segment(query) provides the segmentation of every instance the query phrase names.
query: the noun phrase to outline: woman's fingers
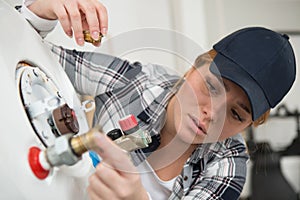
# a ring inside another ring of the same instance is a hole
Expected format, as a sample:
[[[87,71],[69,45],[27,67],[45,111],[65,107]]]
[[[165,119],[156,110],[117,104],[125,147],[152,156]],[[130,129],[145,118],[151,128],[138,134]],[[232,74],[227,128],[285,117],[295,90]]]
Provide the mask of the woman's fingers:
[[[82,13],[85,15],[85,20],[87,23],[89,31],[91,35],[94,40],[98,40],[99,38],[100,28],[100,24],[98,18],[98,14],[96,9],[94,5],[84,5],[86,6],[81,6]]]
[[[135,173],[130,173],[118,170],[107,164],[102,161],[101,163],[97,165],[95,173],[90,177],[89,181],[89,185],[88,192],[91,199],[136,199],[140,200],[147,196],[146,191],[141,183],[139,174]]]
[[[106,35],[108,26],[108,20],[107,11],[105,7],[97,0],[93,0],[89,1],[86,1],[82,2],[79,6],[80,10],[85,18],[82,22],[83,22],[83,30],[89,30],[89,32],[92,38],[97,42],[100,38],[100,32],[102,35]],[[94,42],[92,43],[96,46],[100,45],[98,44],[100,43]]]
[[[130,157],[127,152],[126,152],[119,147],[111,140],[105,135],[103,134],[97,134],[95,137],[95,142],[98,147],[96,150],[102,159],[102,161],[106,163],[117,170],[121,172],[132,172],[136,173],[136,169],[131,161]]]
[[[62,27],[65,33],[70,37],[72,37],[73,33],[71,24],[70,19],[66,10],[64,6],[62,5],[58,5],[54,7],[55,11],[55,12],[58,19],[59,20]]]
[[[97,5],[97,9],[98,17],[100,20],[100,30],[103,35],[106,35],[107,34],[108,26],[108,14],[106,8],[101,4],[102,5]]]
[[[91,36],[94,40],[98,40],[100,36],[100,31],[104,35],[106,35],[108,27],[108,20],[107,11],[103,4],[102,4],[97,0],[74,0],[62,1],[58,0],[56,3],[52,2],[52,7],[53,11],[57,17],[61,24],[64,31],[67,35],[71,37],[74,35],[77,44],[82,46],[84,43],[84,39],[83,30],[89,30]],[[96,42],[94,46],[99,46]]]
[[[76,42],[77,42],[77,44],[82,46],[84,44],[82,24],[82,17],[78,6],[78,2],[76,1],[66,1],[65,6],[66,12],[67,12],[71,23],[71,27],[72,27]]]
[[[98,197],[102,197],[102,198],[103,199],[110,199],[108,198],[109,196],[111,200],[112,199],[114,199],[114,193],[112,189],[108,187],[107,186],[102,180],[98,178],[96,174],[94,174],[89,177],[89,185],[87,189],[91,200],[96,199],[101,199]],[[107,197],[105,198],[103,198],[103,197]]]
[[[101,159],[101,163],[97,165],[95,173],[92,176],[89,181],[90,185],[88,191],[91,199],[126,199],[139,200],[148,198],[147,193],[141,182],[140,176],[136,168],[133,164],[127,152],[124,151],[116,145],[113,141],[108,138],[105,134],[100,133],[94,135],[94,142],[98,148],[93,149],[100,155]],[[99,187],[103,187],[100,190]]]
[[[114,188],[117,186],[121,179],[121,177],[120,173],[110,166],[102,162],[103,163],[98,164],[96,168],[96,170],[94,175],[96,175],[98,179],[106,185],[106,187],[110,188]]]

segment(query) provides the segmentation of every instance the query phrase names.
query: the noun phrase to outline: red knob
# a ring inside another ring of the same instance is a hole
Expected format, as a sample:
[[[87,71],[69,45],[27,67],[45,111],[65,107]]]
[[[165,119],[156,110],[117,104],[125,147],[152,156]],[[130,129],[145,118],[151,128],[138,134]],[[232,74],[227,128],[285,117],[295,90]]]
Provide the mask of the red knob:
[[[125,132],[138,126],[138,123],[134,115],[129,115],[127,116],[126,116],[123,118],[119,120],[119,124],[122,130],[125,131]]]
[[[34,173],[36,177],[40,179],[44,179],[48,176],[50,171],[43,168],[41,164],[39,159],[39,155],[41,151],[38,147],[32,147],[29,149],[28,158],[29,164],[33,173]]]

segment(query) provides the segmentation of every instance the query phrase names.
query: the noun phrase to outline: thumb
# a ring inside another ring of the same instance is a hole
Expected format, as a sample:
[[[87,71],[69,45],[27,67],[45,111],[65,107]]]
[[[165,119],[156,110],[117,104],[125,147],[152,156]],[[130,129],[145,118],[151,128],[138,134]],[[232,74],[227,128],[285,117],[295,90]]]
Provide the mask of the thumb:
[[[100,134],[95,134],[95,141],[94,141],[96,145],[95,150],[100,156],[102,159],[101,163],[102,162],[106,163],[107,164],[116,170],[122,173],[123,172],[127,172],[125,173],[131,172],[136,173],[136,169],[131,160],[129,153],[125,151],[118,146],[107,136],[105,134],[99,133]]]

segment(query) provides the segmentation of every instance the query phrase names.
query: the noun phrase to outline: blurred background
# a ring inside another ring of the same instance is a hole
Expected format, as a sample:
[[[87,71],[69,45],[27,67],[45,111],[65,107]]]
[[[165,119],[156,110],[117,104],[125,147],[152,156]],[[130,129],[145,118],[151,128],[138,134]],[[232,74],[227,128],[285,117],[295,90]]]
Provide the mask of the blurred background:
[[[296,54],[296,61],[299,69],[300,55],[300,0],[188,0],[183,1],[179,0],[154,0],[150,1],[142,0],[129,0],[123,1],[109,0],[100,1],[107,7],[109,15],[109,26],[108,35],[104,38],[101,46],[98,49],[87,43],[84,47],[77,46],[73,40],[64,35],[60,26],[47,36],[45,40],[64,46],[81,50],[97,51],[114,55],[134,61],[138,60],[144,63],[150,62],[165,65],[181,73],[188,69],[196,56],[201,53],[210,49],[212,45],[224,36],[238,29],[248,26],[263,26],[289,35]],[[274,109],[267,124],[243,133],[249,146],[250,159],[247,181],[240,199],[299,199],[300,187],[300,132],[299,128],[300,96],[299,70],[298,71],[296,81],[291,91],[280,104],[279,109]],[[11,6],[20,5],[21,1],[17,0],[6,0]]]

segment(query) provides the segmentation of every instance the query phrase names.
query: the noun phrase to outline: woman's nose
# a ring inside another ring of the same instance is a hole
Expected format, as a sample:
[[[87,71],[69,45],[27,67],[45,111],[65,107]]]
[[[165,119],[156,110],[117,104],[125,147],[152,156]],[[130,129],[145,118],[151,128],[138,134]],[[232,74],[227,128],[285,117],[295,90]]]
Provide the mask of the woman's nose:
[[[201,116],[202,120],[210,122],[215,122],[220,118],[224,118],[224,116],[226,112],[226,101],[208,101],[210,102],[201,107]]]
[[[201,121],[207,122],[211,122],[213,120],[212,116],[212,112],[211,107],[210,105],[204,105],[206,106],[202,106],[200,109],[201,116],[200,114]]]

